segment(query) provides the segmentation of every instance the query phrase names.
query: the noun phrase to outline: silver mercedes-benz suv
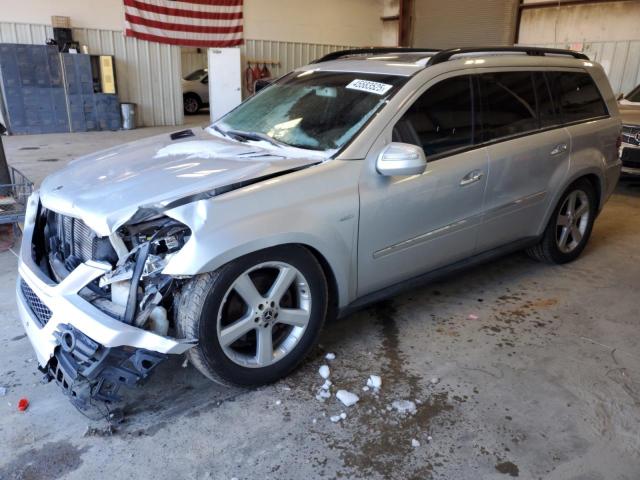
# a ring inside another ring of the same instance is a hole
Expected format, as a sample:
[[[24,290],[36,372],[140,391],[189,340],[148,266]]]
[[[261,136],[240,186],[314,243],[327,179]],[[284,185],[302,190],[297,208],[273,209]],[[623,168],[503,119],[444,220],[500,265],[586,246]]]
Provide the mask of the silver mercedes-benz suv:
[[[17,298],[21,318],[37,356],[40,368],[79,405],[118,399],[118,387],[141,383],[169,354],[186,354],[193,365],[213,381],[249,386],[272,382],[290,372],[312,348],[327,317],[344,314],[415,284],[510,251],[525,249],[536,259],[561,264],[575,259],[585,247],[595,220],[619,179],[620,123],[616,101],[602,68],[578,52],[520,47],[441,50],[367,49],[337,52],[287,74],[206,129],[165,134],[88,155],[47,178],[29,200],[20,259]]]

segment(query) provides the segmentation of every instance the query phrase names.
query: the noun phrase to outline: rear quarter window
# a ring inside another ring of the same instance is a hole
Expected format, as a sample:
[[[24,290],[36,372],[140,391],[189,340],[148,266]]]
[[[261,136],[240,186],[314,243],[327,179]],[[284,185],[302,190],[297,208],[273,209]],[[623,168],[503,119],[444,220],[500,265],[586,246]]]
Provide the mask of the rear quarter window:
[[[604,116],[608,114],[604,101],[594,81],[588,73],[580,72],[548,72],[546,74],[557,101],[562,119],[564,123],[570,123]]]

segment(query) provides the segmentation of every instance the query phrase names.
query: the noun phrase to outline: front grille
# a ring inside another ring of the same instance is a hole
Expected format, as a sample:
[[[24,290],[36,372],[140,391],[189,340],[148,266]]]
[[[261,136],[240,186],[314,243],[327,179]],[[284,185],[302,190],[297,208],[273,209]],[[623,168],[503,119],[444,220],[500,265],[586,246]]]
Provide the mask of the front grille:
[[[40,327],[44,327],[50,319],[52,315],[51,311],[40,299],[24,280],[20,278],[20,284],[22,293],[27,303],[37,320]]]
[[[624,148],[622,152],[621,159],[624,167],[632,168],[636,168],[640,169],[640,148]]]
[[[622,142],[632,145],[640,146],[640,126],[630,125],[623,125],[622,130]]]

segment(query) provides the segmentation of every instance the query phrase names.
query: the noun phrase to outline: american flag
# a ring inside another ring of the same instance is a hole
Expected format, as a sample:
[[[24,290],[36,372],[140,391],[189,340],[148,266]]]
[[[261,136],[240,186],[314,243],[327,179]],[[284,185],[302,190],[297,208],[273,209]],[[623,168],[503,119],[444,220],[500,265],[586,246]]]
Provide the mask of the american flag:
[[[145,40],[174,45],[200,47],[230,47],[242,44],[243,40],[243,0],[124,0],[125,14],[125,35]]]

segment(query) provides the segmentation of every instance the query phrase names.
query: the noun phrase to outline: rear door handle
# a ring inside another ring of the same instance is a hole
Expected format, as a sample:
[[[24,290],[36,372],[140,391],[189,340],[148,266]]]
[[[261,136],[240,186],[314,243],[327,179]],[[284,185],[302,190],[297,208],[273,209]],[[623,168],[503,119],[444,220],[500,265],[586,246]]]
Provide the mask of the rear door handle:
[[[568,148],[567,144],[558,144],[551,150],[550,155],[553,156],[566,152]]]
[[[484,172],[480,170],[474,170],[465,175],[460,182],[460,186],[464,186],[469,185],[478,181],[483,178],[484,174]]]

